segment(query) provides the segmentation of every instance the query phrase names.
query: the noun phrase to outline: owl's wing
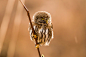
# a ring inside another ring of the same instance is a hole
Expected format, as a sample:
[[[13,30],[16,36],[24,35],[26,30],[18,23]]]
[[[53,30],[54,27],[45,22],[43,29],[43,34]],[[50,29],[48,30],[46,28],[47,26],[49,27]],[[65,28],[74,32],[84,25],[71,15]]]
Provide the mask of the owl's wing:
[[[48,26],[47,31],[47,44],[49,44],[51,40],[52,38],[53,40],[53,25],[52,24]]]
[[[42,47],[42,45],[47,46],[49,46],[50,41],[53,37],[53,25],[51,23],[49,26],[45,28],[40,28],[42,29],[38,31],[40,31],[39,34],[39,43]]]

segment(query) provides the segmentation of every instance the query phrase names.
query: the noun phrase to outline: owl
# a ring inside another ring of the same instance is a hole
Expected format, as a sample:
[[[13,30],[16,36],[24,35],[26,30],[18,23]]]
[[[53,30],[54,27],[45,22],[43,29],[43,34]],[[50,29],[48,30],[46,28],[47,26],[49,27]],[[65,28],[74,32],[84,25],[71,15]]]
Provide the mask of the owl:
[[[50,13],[49,13],[45,11],[39,11],[37,12],[33,15],[33,17],[32,24],[35,31],[35,35],[37,36],[37,44],[40,46],[48,46],[51,40],[52,38],[53,40],[53,26],[51,21],[51,17]],[[34,40],[35,45],[36,43],[35,44],[34,34],[33,36],[31,25],[29,28],[30,36],[30,38],[33,42]]]

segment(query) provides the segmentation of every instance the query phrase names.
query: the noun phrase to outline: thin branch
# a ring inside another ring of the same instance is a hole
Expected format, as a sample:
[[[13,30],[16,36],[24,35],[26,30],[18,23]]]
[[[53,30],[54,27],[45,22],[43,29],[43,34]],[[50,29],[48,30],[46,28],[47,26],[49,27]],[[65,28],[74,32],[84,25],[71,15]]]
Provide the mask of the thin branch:
[[[34,36],[35,34],[35,32],[32,24],[30,15],[29,11],[24,4],[23,4],[21,0],[19,0],[23,6],[27,13],[29,20],[32,30]],[[41,57],[40,51],[39,48],[37,48],[39,56],[40,57]],[[35,38],[36,44],[37,46],[37,37]]]
[[[23,6],[27,13],[29,19],[29,23],[30,22],[33,33],[34,35],[35,33],[35,32],[32,24],[30,15],[29,11],[26,6],[25,6],[21,0],[19,0]]]

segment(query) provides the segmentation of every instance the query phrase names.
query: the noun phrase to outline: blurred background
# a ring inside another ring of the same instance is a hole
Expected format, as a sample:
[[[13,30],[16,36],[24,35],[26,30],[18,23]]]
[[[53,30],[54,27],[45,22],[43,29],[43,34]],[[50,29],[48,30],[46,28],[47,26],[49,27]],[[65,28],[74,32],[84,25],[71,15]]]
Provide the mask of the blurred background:
[[[46,57],[86,57],[86,0],[22,0],[25,5],[26,5],[30,12],[30,13],[32,19],[34,13],[38,11],[46,11],[50,13],[52,17],[53,28],[54,34],[54,38],[51,42],[49,46],[44,46],[40,47],[41,54],[44,54],[45,56]],[[36,50],[34,42],[33,43],[30,39],[28,28],[29,28],[29,22],[26,11],[24,9],[19,1],[20,0],[0,0],[0,57],[39,57],[38,54],[37,50]]]

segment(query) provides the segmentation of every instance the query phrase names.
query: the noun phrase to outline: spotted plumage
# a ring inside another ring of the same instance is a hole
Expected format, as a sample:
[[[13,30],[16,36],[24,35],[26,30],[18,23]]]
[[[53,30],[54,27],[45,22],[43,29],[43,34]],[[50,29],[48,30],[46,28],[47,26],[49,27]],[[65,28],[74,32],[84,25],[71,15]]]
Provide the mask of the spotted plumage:
[[[43,11],[39,11],[34,14],[32,22],[34,30],[35,30],[35,35],[38,36],[37,39],[37,44],[41,45],[39,46],[45,45],[43,46],[49,45],[50,42],[53,37],[53,26],[51,22],[51,15],[47,12]],[[31,25],[29,29],[30,33],[30,38],[33,42],[34,41],[35,44],[35,40],[32,32]]]

